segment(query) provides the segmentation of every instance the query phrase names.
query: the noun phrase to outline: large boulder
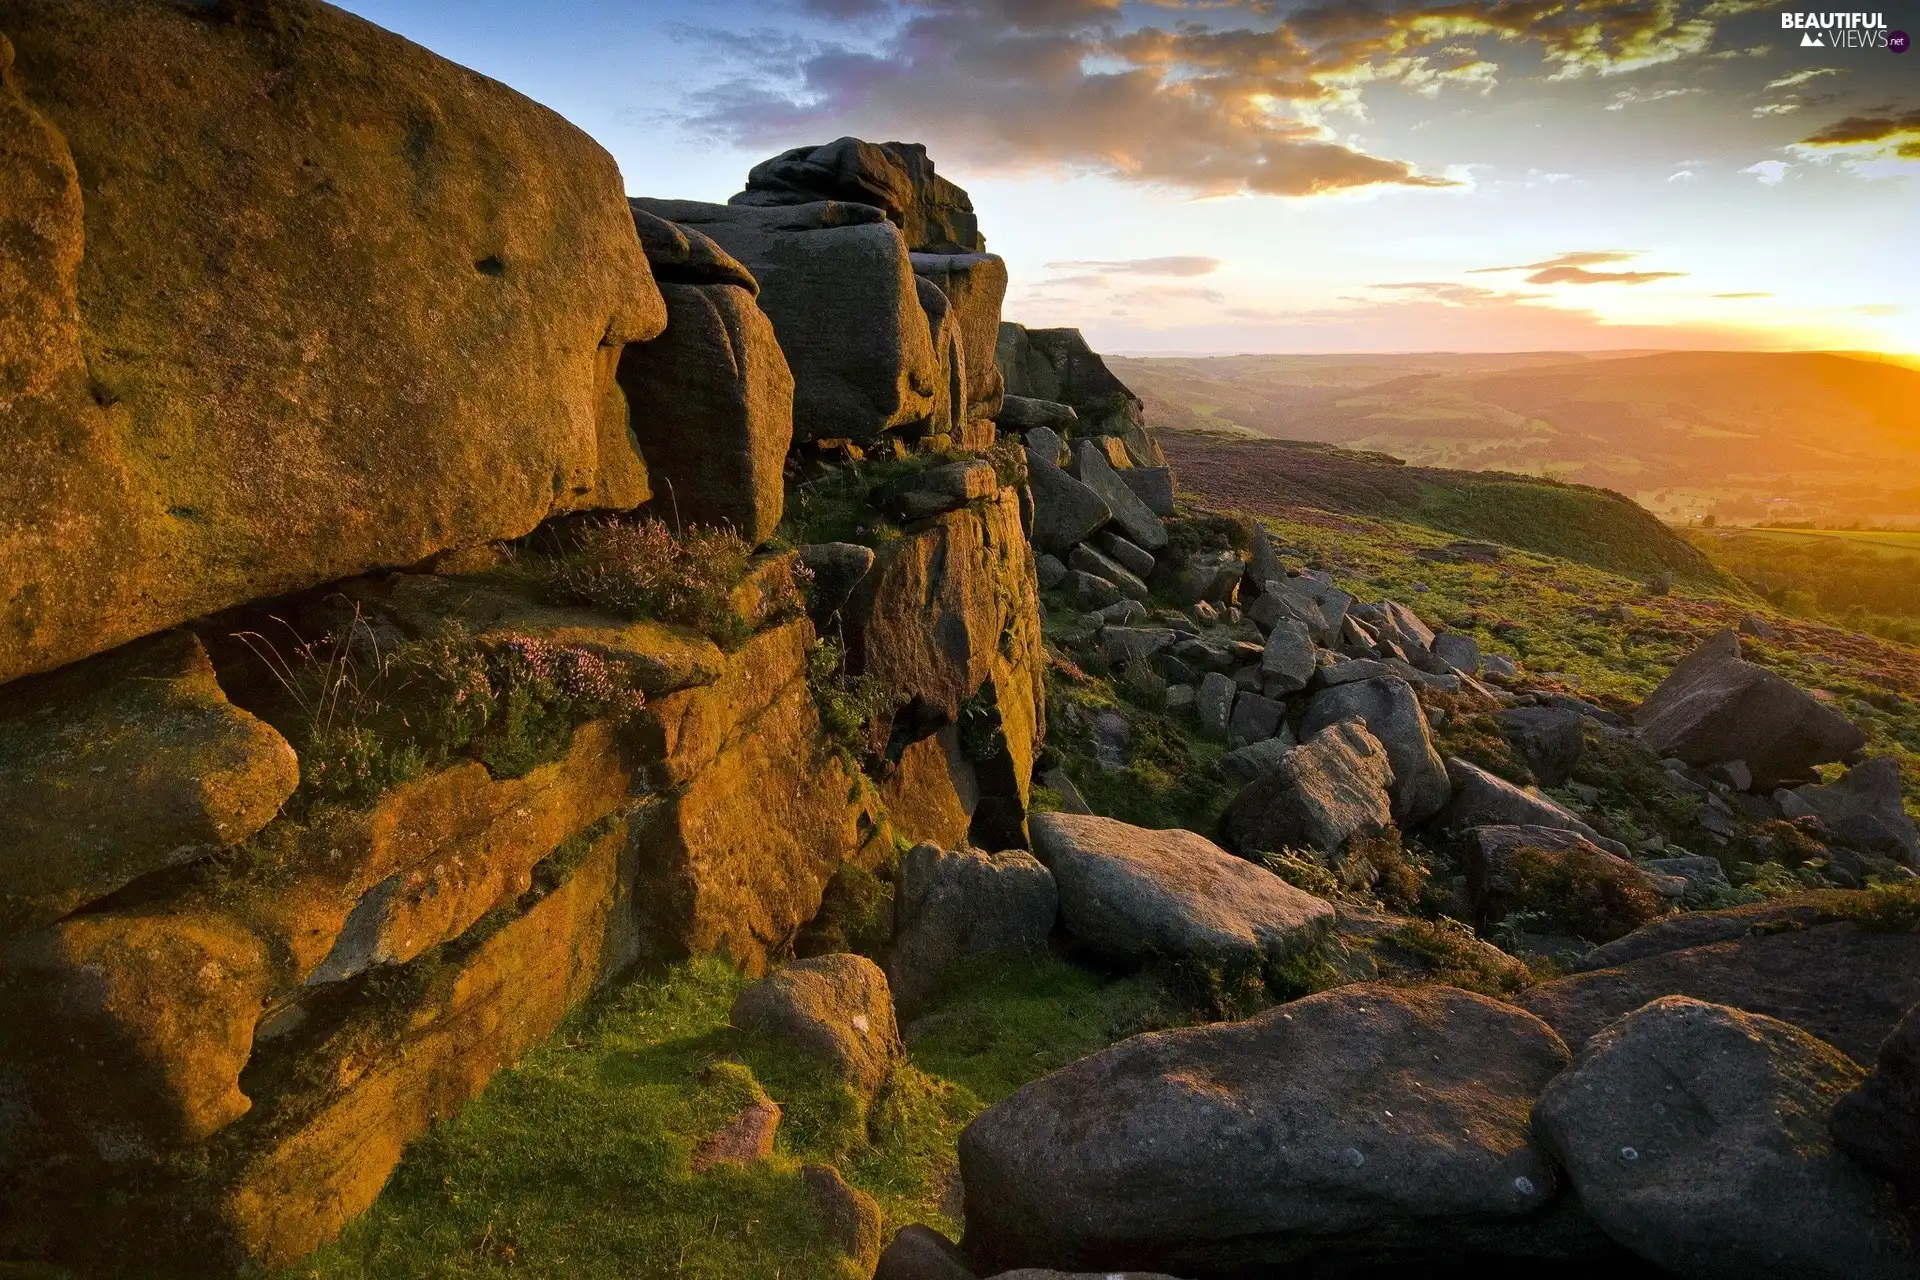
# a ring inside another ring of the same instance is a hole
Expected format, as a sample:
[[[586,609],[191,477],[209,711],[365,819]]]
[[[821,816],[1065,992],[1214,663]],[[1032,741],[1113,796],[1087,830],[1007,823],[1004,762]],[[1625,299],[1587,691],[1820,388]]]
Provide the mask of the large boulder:
[[[1864,1277],[1912,1277],[1918,1265],[1893,1192],[1836,1151],[1825,1122],[1837,1099],[1861,1078],[1861,1069],[1829,1046],[1787,1023],[1696,1000],[1670,996],[1644,1006],[1593,1037],[1570,1069],[1547,1085],[1534,1114],[1535,1128],[1563,1167],[1587,1212],[1616,1240],[1673,1275],[1729,1279],[1781,1273],[1847,1280]]]
[[[1920,1187],[1920,1004],[1909,1011],[1881,1045],[1871,1073],[1836,1103],[1829,1126],[1840,1147],[1867,1169],[1902,1186],[1909,1194]]]
[[[1434,1268],[1464,1254],[1529,1253],[1531,1228],[1558,1190],[1558,1173],[1529,1133],[1529,1113],[1541,1089],[1567,1062],[1567,1050],[1547,1027],[1512,1007],[1447,987],[1399,988],[1361,984],[1307,997],[1245,1021],[1139,1035],[1036,1081],[979,1116],[960,1137],[969,1255],[997,1264],[1080,1268],[1161,1267],[1174,1274],[1241,1275],[1323,1259]]]
[[[1284,617],[1274,623],[1268,636],[1260,664],[1260,674],[1263,688],[1273,697],[1304,689],[1317,669],[1317,653],[1307,627],[1296,619]],[[1275,598],[1276,592],[1259,597],[1262,602]]]
[[[1100,494],[1029,447],[1025,452],[1034,507],[1032,541],[1036,550],[1062,556],[1109,521],[1113,513]]]
[[[1661,996],[1681,995],[1787,1021],[1824,1040],[1865,1065],[1909,1007],[1920,1002],[1920,935],[1902,932],[1872,932],[1846,920],[1819,924],[1820,914],[1812,911],[1759,913],[1691,913],[1642,927],[1645,933],[1671,932],[1682,939],[1705,923],[1733,924],[1741,930],[1732,938],[1641,955],[1528,988],[1512,999],[1550,1024],[1576,1049],[1612,1021]],[[1610,946],[1625,952],[1639,935],[1631,934]],[[1794,916],[1811,916],[1811,925]]]
[[[1867,743],[1865,732],[1785,679],[1742,658],[1737,632],[1727,629],[1708,639],[1676,667],[1635,713],[1643,738],[1656,751],[1697,766],[1744,761],[1757,789],[1805,779],[1814,765],[1841,760]]]
[[[905,244],[898,231],[873,206],[832,202],[768,208],[706,204],[698,201],[637,199],[634,207],[707,234],[749,270],[760,285],[759,306],[770,320],[794,378],[794,436],[799,440],[846,438],[868,443],[889,431],[929,421],[939,386],[938,359]]]
[[[1004,261],[996,255],[981,253],[954,254],[913,252],[909,258],[915,274],[939,288],[951,304],[957,332],[965,354],[967,417],[977,420],[994,420],[1000,416],[1004,397],[1004,380],[994,356],[1008,276]]]
[[[1082,436],[1101,435],[1119,437],[1136,467],[1165,467],[1165,455],[1146,428],[1143,403],[1110,371],[1077,329],[1030,330],[1018,324],[1002,323],[995,357],[1005,377],[1007,393],[1071,404],[1078,413]]]
[[[658,513],[671,521],[733,528],[752,546],[767,540],[779,524],[784,510],[784,463],[792,439],[794,380],[771,325],[748,290],[733,284],[661,284],[668,311],[668,330],[653,342],[630,344],[619,359],[618,378],[630,404],[632,428],[653,479]]]
[[[1456,831],[1483,826],[1534,826],[1571,830],[1612,853],[1626,856],[1624,847],[1604,837],[1567,809],[1532,788],[1521,788],[1469,762],[1455,757],[1446,760],[1447,775],[1453,787],[1453,799],[1448,812],[1449,825]]]
[[[0,223],[0,440],[0,683],[244,602],[527,532],[560,511],[637,505],[651,494],[613,370],[622,344],[658,337],[668,319],[625,205],[615,161],[586,134],[518,93],[319,0],[263,0],[232,21],[196,5],[24,0],[6,5],[0,93],[0,184],[8,193]]]
[[[946,850],[923,842],[901,859],[894,903],[894,940],[885,967],[896,998],[904,1008],[913,1006],[931,994],[941,974],[956,961],[972,955],[1004,949],[1044,949],[1058,913],[1058,896],[1052,873],[1027,852],[987,853],[971,849]]]
[[[656,282],[698,285],[722,284],[738,286],[757,298],[760,287],[749,271],[708,236],[696,230],[668,221],[630,203],[636,230]]]
[[[962,188],[937,175],[923,145],[897,142],[871,143],[848,136],[827,144],[796,147],[758,164],[750,171],[745,189],[729,200],[735,206],[793,206],[825,201],[845,201],[877,207],[901,231],[911,250],[941,254],[981,254],[985,248],[969,196]]]
[[[1840,841],[1897,855],[1911,867],[1920,870],[1920,835],[1905,811],[1899,766],[1892,757],[1879,757],[1852,767],[1834,784],[1798,786],[1789,793],[1807,812],[1817,816]]]
[[[1213,963],[1244,971],[1259,969],[1315,943],[1332,923],[1333,908],[1253,863],[1234,857],[1196,833],[1182,830],[1152,831],[1094,815],[1036,814],[1032,821],[1035,849],[1058,885],[1061,921],[1067,933],[1096,953],[1115,962],[1138,964],[1153,959]]]
[[[945,293],[934,282],[916,274],[916,293],[927,322],[937,368],[933,406],[924,434],[938,447],[967,448],[991,443],[991,434],[980,428],[983,439],[977,441],[969,435],[968,376],[965,351],[953,308]]]
[[[797,961],[742,992],[733,1004],[729,1021],[740,1031],[787,1041],[806,1052],[830,1062],[841,1077],[858,1092],[871,1099],[903,1054],[891,994],[884,972],[866,957],[841,953]]]
[[[0,689],[0,942],[48,924],[149,874],[234,846],[267,825],[299,783],[299,766],[292,748],[274,729],[227,701],[204,647],[189,633],[156,636],[61,671]]]
[[[1607,852],[1573,831],[1539,826],[1485,826],[1469,830],[1461,842],[1468,894],[1479,923],[1492,926],[1513,912],[1529,913],[1548,926],[1538,931],[1571,935],[1598,943],[1609,942],[1673,909],[1664,891],[1673,877],[1656,878],[1628,860]]]
[[[1559,787],[1571,778],[1584,753],[1586,717],[1572,708],[1548,706],[1521,706],[1502,710],[1495,715],[1500,730],[1525,762],[1538,784],[1544,787]]]
[[[1451,797],[1451,787],[1444,764],[1433,745],[1424,711],[1411,686],[1401,679],[1392,677],[1336,685],[1313,696],[1298,731],[1303,739],[1344,720],[1361,723],[1385,749],[1394,775],[1390,790],[1394,820],[1405,828],[1419,825],[1443,810]]]
[[[1074,446],[1071,475],[1098,494],[1110,509],[1112,522],[1131,541],[1148,551],[1157,551],[1167,546],[1167,532],[1160,520],[1119,477],[1103,450],[1094,441],[1082,439]]]
[[[1395,777],[1385,747],[1362,726],[1346,721],[1322,730],[1282,757],[1279,764],[1240,790],[1229,804],[1221,824],[1231,847],[1242,854],[1308,848],[1339,858],[1353,837],[1383,831],[1393,825],[1389,790]]]

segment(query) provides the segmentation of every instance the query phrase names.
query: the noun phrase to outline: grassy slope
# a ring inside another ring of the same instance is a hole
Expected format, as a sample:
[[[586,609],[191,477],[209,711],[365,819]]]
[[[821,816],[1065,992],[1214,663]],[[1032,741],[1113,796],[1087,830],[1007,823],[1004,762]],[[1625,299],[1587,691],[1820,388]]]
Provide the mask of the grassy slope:
[[[952,975],[911,1039],[911,1057],[863,1122],[857,1101],[822,1068],[774,1045],[752,1041],[727,1026],[728,1010],[746,980],[720,961],[702,960],[632,977],[576,1014],[553,1040],[492,1082],[480,1100],[412,1146],[380,1201],[334,1244],[286,1274],[323,1280],[390,1280],[394,1277],[545,1276],[583,1280],[682,1277],[700,1280],[841,1280],[853,1273],[833,1247],[797,1173],[802,1161],[830,1162],[883,1208],[888,1231],[917,1220],[958,1235],[949,1193],[957,1132],[981,1109],[1027,1081],[1130,1033],[1174,1020],[1159,986],[1149,978],[1110,980],[1048,957],[988,957]],[[754,1080],[785,1110],[775,1159],[749,1168],[689,1173],[689,1153],[753,1097]]]

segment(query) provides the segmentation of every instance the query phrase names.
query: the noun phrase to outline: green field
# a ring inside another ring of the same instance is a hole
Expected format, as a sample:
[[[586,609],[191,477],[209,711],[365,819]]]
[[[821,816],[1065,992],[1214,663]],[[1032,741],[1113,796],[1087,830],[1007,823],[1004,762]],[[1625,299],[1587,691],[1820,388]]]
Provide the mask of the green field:
[[[1815,545],[1841,543],[1851,550],[1862,549],[1899,557],[1920,555],[1920,531],[1791,529],[1761,527],[1738,531],[1744,535],[1783,542]]]

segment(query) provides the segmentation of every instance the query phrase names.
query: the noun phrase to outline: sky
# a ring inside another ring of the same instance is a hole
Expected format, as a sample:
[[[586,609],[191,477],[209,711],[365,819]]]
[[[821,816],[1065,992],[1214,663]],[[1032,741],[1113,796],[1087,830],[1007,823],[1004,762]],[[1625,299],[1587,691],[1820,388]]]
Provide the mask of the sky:
[[[1083,328],[1096,348],[1118,353],[1601,350],[1664,348],[1844,349],[1920,355],[1920,52],[1893,52],[1891,32],[1920,33],[1920,0],[1872,4],[1847,27],[1785,28],[1784,21],[1822,23],[1824,0],[1478,0],[1303,4],[1285,0],[347,0],[346,8],[495,78],[562,113],[614,153],[631,194],[725,201],[759,159],[843,136],[925,142],[941,173],[970,191],[989,245],[1009,263],[1008,319]]]

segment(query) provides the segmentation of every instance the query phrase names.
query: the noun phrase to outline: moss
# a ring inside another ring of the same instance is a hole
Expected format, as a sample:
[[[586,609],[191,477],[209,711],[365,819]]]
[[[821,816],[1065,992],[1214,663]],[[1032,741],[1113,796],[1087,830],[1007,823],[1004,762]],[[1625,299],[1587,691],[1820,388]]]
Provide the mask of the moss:
[[[801,930],[795,942],[796,954],[803,957],[845,952],[880,960],[892,935],[894,886],[871,872],[850,863],[840,866],[826,887],[819,913]]]
[[[1598,943],[1609,942],[1670,911],[1667,901],[1641,884],[1638,877],[1622,869],[1610,855],[1570,851],[1560,852],[1521,847],[1511,852],[1502,875],[1509,887],[1501,897],[1515,911],[1530,914],[1553,931],[1568,933]]]
[[[1530,984],[1535,978],[1524,963],[1503,955],[1480,940],[1467,925],[1445,917],[1437,920],[1413,920],[1384,936],[1384,944],[1410,954],[1427,973],[1426,980],[1498,998],[1509,995]]]

